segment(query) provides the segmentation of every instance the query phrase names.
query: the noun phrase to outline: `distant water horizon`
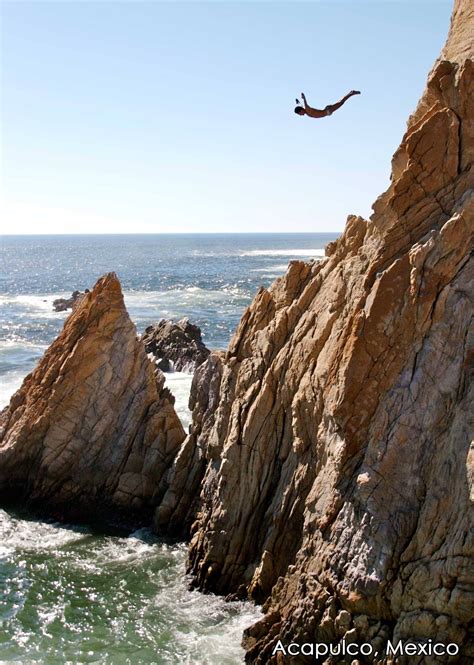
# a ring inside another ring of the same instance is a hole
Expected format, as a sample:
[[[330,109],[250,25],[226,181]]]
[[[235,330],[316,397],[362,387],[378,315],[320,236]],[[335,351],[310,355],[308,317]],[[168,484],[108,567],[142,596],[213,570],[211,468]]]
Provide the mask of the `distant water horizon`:
[[[258,231],[252,232],[238,232],[232,231],[210,232],[136,232],[138,233],[130,232],[106,233],[99,232],[95,233],[27,233],[0,233],[0,238],[5,237],[15,237],[19,238],[30,237],[73,237],[77,236],[81,237],[88,236],[112,237],[119,236],[258,236],[258,235],[271,237],[282,236],[308,236],[339,235],[344,231],[342,230],[315,232],[296,231],[288,232],[262,232]]]
[[[325,244],[337,238],[337,234],[317,233],[256,233],[180,234],[142,234],[20,235],[0,236],[0,408],[5,405],[26,374],[31,371],[48,346],[59,333],[69,312],[53,312],[53,299],[69,296],[75,290],[90,289],[103,274],[114,271],[120,279],[127,309],[140,334],[146,326],[164,318],[178,320],[186,316],[201,328],[205,344],[212,349],[225,349],[243,313],[261,286],[267,287],[287,269],[289,261],[319,259],[323,256]],[[172,376],[175,390],[180,391],[179,375]],[[184,407],[181,415],[187,418]]]

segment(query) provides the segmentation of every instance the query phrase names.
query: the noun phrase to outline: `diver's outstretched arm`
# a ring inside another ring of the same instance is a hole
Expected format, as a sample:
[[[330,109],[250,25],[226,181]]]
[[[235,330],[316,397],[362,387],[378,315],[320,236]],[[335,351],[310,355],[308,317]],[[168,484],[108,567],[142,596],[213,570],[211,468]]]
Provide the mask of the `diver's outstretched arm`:
[[[304,106],[306,113],[309,117],[317,118],[321,118],[326,116],[328,114],[326,110],[317,109],[312,107],[308,104],[305,96],[304,93],[300,93],[303,100]]]

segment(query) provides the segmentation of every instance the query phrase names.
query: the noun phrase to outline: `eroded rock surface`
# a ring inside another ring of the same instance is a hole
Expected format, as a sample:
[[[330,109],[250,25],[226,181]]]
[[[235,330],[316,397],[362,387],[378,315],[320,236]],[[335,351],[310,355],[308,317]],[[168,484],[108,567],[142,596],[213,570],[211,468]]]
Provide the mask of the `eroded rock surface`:
[[[170,466],[185,436],[184,431],[163,386],[163,376],[157,376],[125,308],[119,282],[113,273],[99,280],[92,291],[84,296],[66,321],[61,333],[48,349],[34,371],[28,375],[0,416],[0,495],[7,499],[38,504],[56,516],[72,519],[136,519],[141,522],[151,518],[158,485]]]
[[[472,569],[473,415],[472,405],[474,266],[472,259],[474,218],[474,68],[473,57],[474,5],[466,0],[456,1],[449,38],[393,160],[392,183],[375,204],[371,220],[350,216],[343,236],[328,247],[326,259],[315,264],[297,262],[268,290],[262,289],[244,315],[226,355],[222,371],[219,403],[200,445],[207,458],[199,508],[190,549],[190,570],[199,588],[265,600],[266,618],[246,633],[247,659],[251,663],[305,662],[304,657],[280,661],[272,652],[277,640],[305,642],[369,641],[380,654],[367,660],[382,661],[387,639],[429,639],[460,644],[459,662],[468,663],[474,658],[471,621],[474,596]],[[438,662],[420,657],[409,662]]]
[[[193,373],[197,367],[206,360],[210,352],[202,341],[201,331],[199,327],[191,323],[186,317],[175,323],[170,320],[163,319],[155,325],[148,326],[145,330],[142,340],[148,353],[152,353],[156,359],[158,367],[165,372],[175,370]]]

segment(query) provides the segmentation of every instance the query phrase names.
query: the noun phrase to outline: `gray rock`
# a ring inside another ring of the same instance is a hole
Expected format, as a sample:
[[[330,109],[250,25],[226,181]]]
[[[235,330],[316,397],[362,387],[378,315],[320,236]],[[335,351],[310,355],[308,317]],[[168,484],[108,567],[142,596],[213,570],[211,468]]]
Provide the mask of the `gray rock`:
[[[82,299],[85,294],[90,293],[87,288],[84,293],[79,292],[81,291],[76,290],[73,292],[70,298],[58,298],[53,301],[53,309],[57,312],[66,311],[69,309],[73,309]]]
[[[157,366],[164,372],[174,371],[182,371],[191,373],[208,358],[210,352],[202,341],[201,331],[199,327],[189,322],[186,317],[175,323],[170,320],[163,319],[156,324],[147,327],[142,337],[147,353],[151,353],[155,357]]]

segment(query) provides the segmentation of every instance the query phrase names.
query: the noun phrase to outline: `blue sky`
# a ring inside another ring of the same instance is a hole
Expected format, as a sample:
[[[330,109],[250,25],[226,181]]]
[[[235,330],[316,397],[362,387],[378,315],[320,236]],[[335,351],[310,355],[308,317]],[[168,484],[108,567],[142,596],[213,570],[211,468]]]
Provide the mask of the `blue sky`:
[[[2,2],[2,183],[7,233],[329,231],[343,229],[348,213],[370,215],[372,202],[388,185],[390,160],[425,84],[426,76],[447,36],[452,1],[250,2],[63,2]],[[320,120],[298,117],[293,112],[294,98],[304,91],[310,104],[322,108],[355,87],[363,92],[331,117]]]

